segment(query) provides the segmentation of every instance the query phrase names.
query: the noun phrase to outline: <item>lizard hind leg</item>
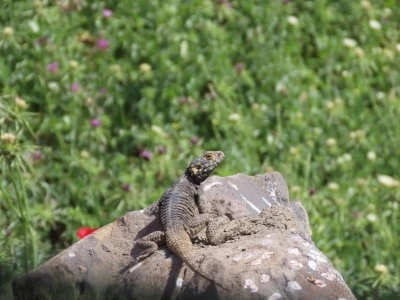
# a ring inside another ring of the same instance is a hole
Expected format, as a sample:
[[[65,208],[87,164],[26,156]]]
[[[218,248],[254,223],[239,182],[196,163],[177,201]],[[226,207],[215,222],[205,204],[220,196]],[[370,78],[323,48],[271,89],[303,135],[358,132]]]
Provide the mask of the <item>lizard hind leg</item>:
[[[186,231],[189,235],[191,239],[193,238],[208,225],[212,215],[208,213],[204,213],[196,216],[189,220],[185,226]]]
[[[221,237],[224,233],[224,228],[229,224],[230,220],[227,216],[223,215],[225,216],[220,216],[211,220],[210,221],[207,226],[206,231],[207,241],[212,245],[217,245],[222,243],[225,241],[221,241]]]
[[[158,249],[159,244],[160,245],[165,244],[165,233],[162,231],[155,231],[142,238],[138,240],[137,240],[136,244],[144,250],[138,257],[137,255],[137,260],[138,262],[150,256],[155,253]]]

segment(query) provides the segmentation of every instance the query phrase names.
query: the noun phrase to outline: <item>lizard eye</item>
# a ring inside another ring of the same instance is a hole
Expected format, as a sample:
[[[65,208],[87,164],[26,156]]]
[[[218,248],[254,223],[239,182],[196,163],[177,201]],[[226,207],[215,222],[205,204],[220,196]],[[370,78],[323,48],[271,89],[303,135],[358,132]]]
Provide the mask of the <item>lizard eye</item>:
[[[212,160],[213,156],[213,155],[209,153],[205,155],[205,158],[208,160]]]

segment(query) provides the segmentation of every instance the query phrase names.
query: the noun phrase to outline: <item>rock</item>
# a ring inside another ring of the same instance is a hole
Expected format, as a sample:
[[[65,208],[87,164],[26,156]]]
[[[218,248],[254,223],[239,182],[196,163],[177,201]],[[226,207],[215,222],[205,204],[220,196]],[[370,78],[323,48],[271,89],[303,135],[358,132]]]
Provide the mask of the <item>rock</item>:
[[[142,211],[130,212],[76,243],[25,276],[14,281],[12,286],[15,299],[93,299],[260,299],[355,299],[349,288],[324,254],[319,251],[311,240],[307,214],[300,202],[290,202],[287,186],[280,173],[268,173],[263,175],[249,176],[242,174],[226,177],[213,176],[202,183],[209,209],[214,212],[227,217],[232,220],[217,227],[218,237],[215,241],[216,246],[205,244],[203,232],[195,242],[197,262],[198,267],[218,282],[223,283],[224,289],[204,279],[187,267],[164,246],[153,255],[138,264],[135,259],[142,249],[135,247],[135,240],[161,227],[157,217],[158,207],[156,203]]]

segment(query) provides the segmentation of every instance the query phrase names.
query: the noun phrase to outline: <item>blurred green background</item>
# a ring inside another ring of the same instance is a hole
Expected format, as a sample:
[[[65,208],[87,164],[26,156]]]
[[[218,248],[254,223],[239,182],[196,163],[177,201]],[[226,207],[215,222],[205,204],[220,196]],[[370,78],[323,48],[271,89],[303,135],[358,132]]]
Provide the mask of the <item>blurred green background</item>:
[[[400,178],[399,172],[400,146],[400,6],[396,0],[376,1],[319,0],[311,1],[247,1],[149,0],[89,1],[2,0],[0,7],[0,287],[14,275],[26,272],[54,255],[77,240],[76,231],[82,227],[100,227],[129,211],[139,209],[157,200],[169,185],[181,174],[191,159],[205,150],[223,150],[227,157],[215,174],[226,176],[241,172],[255,174],[275,170],[281,172],[288,182],[292,199],[301,199],[309,213],[315,243],[332,261],[358,297],[364,299],[392,299],[400,294],[399,222]]]

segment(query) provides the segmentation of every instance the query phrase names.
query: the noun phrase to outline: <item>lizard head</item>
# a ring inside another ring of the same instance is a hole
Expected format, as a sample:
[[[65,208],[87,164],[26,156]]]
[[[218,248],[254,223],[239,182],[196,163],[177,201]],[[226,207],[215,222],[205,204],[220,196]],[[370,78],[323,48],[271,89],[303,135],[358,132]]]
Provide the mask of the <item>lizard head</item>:
[[[185,173],[189,180],[192,182],[199,184],[205,180],[212,172],[223,160],[225,156],[222,151],[206,151],[203,155],[199,157],[194,159],[190,164]]]

